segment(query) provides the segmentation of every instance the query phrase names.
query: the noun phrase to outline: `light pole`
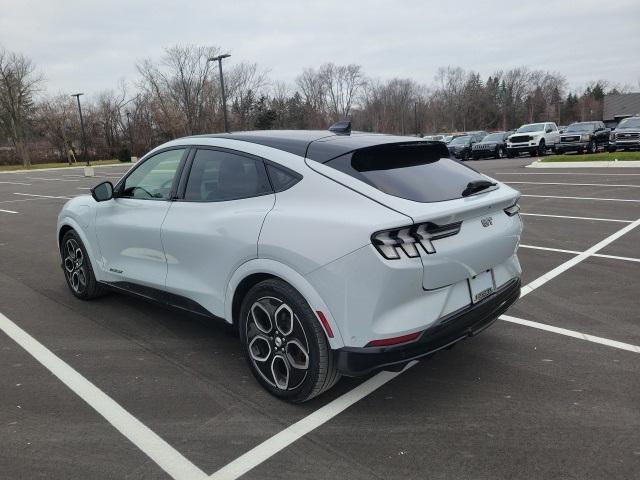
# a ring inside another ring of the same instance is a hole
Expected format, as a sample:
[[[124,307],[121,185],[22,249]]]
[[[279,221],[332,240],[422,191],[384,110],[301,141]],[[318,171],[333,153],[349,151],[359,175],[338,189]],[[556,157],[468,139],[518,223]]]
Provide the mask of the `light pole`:
[[[221,91],[223,108],[224,126],[225,132],[229,132],[228,120],[227,115],[226,99],[225,92],[223,75],[222,66],[222,59],[227,58],[231,56],[230,54],[224,54],[209,58],[208,61],[217,61],[219,66],[219,71],[221,87]]]
[[[80,101],[80,96],[84,94],[82,93],[71,94],[72,97],[76,97],[78,107],[81,126],[82,139],[83,153],[87,166],[90,166],[87,153],[86,140],[85,130],[84,126],[82,113]]]
[[[133,147],[133,140],[131,126],[130,118],[131,114],[128,110],[126,113],[127,121],[128,132],[130,147],[130,157],[134,156]]]

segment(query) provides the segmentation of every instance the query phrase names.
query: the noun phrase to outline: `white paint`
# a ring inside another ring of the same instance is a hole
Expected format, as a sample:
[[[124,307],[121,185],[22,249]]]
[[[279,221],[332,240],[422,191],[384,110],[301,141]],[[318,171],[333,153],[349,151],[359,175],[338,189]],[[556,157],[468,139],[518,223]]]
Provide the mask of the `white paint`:
[[[73,197],[63,196],[56,196],[40,195],[36,194],[18,193],[14,192],[14,195],[18,195],[25,196],[41,198],[62,199],[70,199]]]
[[[32,185],[31,183],[17,182],[4,181],[0,181],[0,184],[19,185],[27,186],[31,186]]]
[[[625,234],[632,230],[640,224],[640,218],[624,227],[595,245],[553,269],[525,286],[521,290],[521,297],[522,297],[533,291],[559,275],[570,268],[583,261]]]
[[[501,320],[542,330],[579,339],[612,347],[636,353],[640,353],[640,346],[634,345],[587,334],[550,325],[518,318],[507,315],[503,315],[499,317]]]
[[[31,355],[97,412],[156,463],[168,474],[175,479],[184,480],[195,480],[206,479],[207,475],[183,456],[166,442],[88,380],[0,312],[0,329]]]
[[[522,244],[518,247],[523,248],[557,252],[577,255],[583,253],[579,251],[568,250],[546,247],[527,245]],[[619,256],[604,254],[595,253],[589,256],[594,257],[613,259],[635,262],[640,262],[640,258],[629,257]]]
[[[68,179],[51,178],[39,177],[26,177],[26,178],[31,180],[48,181],[68,182],[77,182],[80,180]]]
[[[536,182],[514,181],[507,181],[503,183],[512,184],[519,184],[542,185],[554,185],[577,186],[585,186],[608,187],[621,187],[640,188],[640,185],[620,184],[604,184],[582,183],[573,183],[551,182]]]
[[[13,214],[17,214],[18,212],[10,210],[0,209],[0,212]]]
[[[208,478],[212,480],[231,480],[240,477],[305,435],[327,422],[360,400],[364,398],[417,363],[417,361],[410,362],[401,372],[391,372],[383,371],[341,396],[305,417],[252,449],[217,471]]]
[[[640,203],[640,200],[632,199],[619,199],[609,198],[587,197],[561,196],[542,195],[522,194],[521,197],[551,198],[562,199],[586,200],[599,201],[605,201],[628,202],[636,202]]]
[[[640,168],[640,162],[638,161],[591,161],[546,162],[539,159],[530,164],[525,166],[525,168],[594,168]]]
[[[632,220],[625,220],[602,218],[588,217],[574,216],[554,215],[546,214],[528,213],[520,212],[520,215],[529,216],[546,217],[555,218],[574,219],[578,220],[601,221],[611,222],[626,223],[632,223]]]

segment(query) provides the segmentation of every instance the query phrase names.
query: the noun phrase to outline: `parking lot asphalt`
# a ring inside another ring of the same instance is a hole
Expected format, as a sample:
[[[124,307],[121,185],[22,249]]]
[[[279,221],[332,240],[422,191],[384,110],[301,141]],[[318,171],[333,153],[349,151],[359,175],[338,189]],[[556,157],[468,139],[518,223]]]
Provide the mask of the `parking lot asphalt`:
[[[84,178],[80,169],[0,174],[0,323],[7,334],[0,333],[0,477],[85,479],[138,478],[257,478],[361,479],[369,478],[498,479],[629,479],[638,478],[640,467],[640,329],[638,286],[640,279],[640,230],[633,222],[640,218],[640,169],[557,169],[541,171],[523,168],[531,159],[472,161],[469,165],[520,190],[525,228],[519,255],[523,270],[523,284],[535,287],[507,313],[534,326],[501,320],[478,336],[392,377],[342,380],[334,390],[304,405],[290,405],[272,398],[254,381],[240,353],[238,340],[228,328],[116,293],[88,303],[75,299],[66,289],[55,241],[56,215],[67,198],[80,194],[103,179],[116,179],[127,169],[124,165],[96,168],[97,178]],[[594,255],[580,254],[607,240]],[[23,331],[32,336],[17,343],[13,338]]]

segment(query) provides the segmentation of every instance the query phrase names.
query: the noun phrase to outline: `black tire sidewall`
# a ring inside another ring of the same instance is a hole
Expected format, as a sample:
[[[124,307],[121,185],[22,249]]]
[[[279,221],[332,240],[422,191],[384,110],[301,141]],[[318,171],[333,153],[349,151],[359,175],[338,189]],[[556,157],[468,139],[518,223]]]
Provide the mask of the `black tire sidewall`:
[[[321,355],[332,355],[328,342],[314,314],[304,298],[290,285],[283,281],[276,279],[270,279],[259,283],[250,289],[243,299],[237,321],[243,352],[252,374],[263,387],[273,395],[279,398],[293,402],[301,402],[311,398],[317,384],[321,380]],[[295,389],[284,391],[268,383],[255,368],[249,355],[246,331],[250,308],[256,300],[268,296],[273,297],[285,302],[291,307],[301,324],[309,344],[309,370],[305,379],[300,386]]]
[[[93,298],[100,294],[99,289],[92,266],[91,261],[83,242],[77,233],[73,230],[69,230],[63,237],[60,246],[60,253],[62,261],[64,262],[64,246],[69,239],[75,240],[82,251],[86,265],[86,274],[87,286],[83,293],[79,293],[73,290],[66,272],[63,272],[65,280],[70,291],[76,297],[85,300]]]

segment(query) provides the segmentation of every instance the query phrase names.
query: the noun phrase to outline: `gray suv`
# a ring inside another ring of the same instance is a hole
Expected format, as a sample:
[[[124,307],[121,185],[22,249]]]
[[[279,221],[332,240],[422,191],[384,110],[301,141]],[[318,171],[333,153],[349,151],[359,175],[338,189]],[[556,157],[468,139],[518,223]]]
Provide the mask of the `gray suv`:
[[[636,116],[627,118],[621,121],[613,132],[611,132],[609,150],[611,151],[633,149],[640,149],[640,115]]]

